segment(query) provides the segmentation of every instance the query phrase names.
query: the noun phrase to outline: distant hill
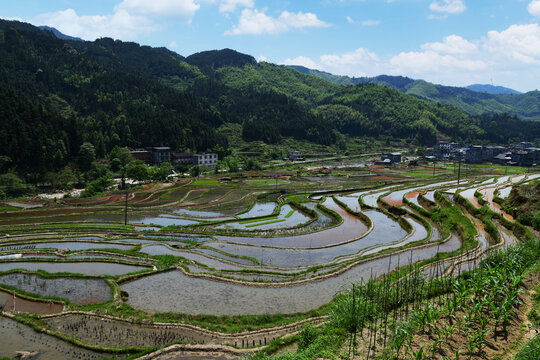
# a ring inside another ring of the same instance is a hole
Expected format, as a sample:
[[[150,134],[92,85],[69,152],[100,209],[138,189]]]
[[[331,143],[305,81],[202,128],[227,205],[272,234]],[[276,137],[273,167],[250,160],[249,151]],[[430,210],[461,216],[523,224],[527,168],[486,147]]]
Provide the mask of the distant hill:
[[[363,77],[359,78],[343,76],[338,76],[316,70],[295,66],[290,66],[303,73],[319,77],[339,84],[350,85],[364,84],[368,83],[381,85],[393,88],[407,94],[423,99],[435,101],[454,106],[471,115],[492,114],[498,114],[507,113],[515,115],[524,120],[540,121],[540,91],[533,91],[523,94],[513,90],[495,93],[496,89],[503,88],[489,86],[488,91],[478,91],[467,88],[446,86],[435,84],[422,80],[415,80],[407,77],[383,75],[372,77]]]
[[[439,139],[451,139],[462,143],[501,144],[528,141],[540,144],[540,122],[523,121],[510,115],[493,115],[472,116],[455,107],[431,101],[435,98],[442,102],[458,99],[465,105],[470,97],[472,103],[499,96],[516,106],[538,112],[540,93],[492,95],[461,88],[444,87],[404,77],[351,78],[351,83],[342,86],[329,74],[309,75],[288,67],[257,61],[251,56],[229,49],[205,51],[185,57],[164,48],[157,48],[105,38],[94,41],[67,41],[29,24],[0,20],[0,155],[21,173],[45,174],[50,171],[57,172],[76,161],[82,144],[87,141],[94,145],[96,156],[102,158],[116,146],[142,147],[151,146],[169,146],[178,151],[215,151],[223,155],[230,151],[228,134],[220,130],[221,126],[233,126],[245,142],[261,141],[267,144],[280,143],[285,137],[346,150],[348,142],[358,138],[381,141],[400,140],[429,147]],[[493,107],[500,106],[500,102],[493,101]],[[323,75],[335,81],[324,80]]]
[[[81,38],[69,36],[64,34],[55,28],[54,27],[44,26],[39,26],[39,28],[43,30],[52,32],[56,37],[63,40],[82,41],[83,41]]]
[[[189,64],[197,66],[206,73],[219,68],[227,66],[241,67],[247,64],[255,64],[256,62],[255,58],[249,55],[243,54],[231,49],[223,49],[221,50],[214,50],[201,52],[193,54],[187,57],[186,60]]]
[[[359,83],[353,78],[346,76],[335,75],[330,73],[308,68],[303,66],[294,65],[290,65],[290,67],[304,74],[313,75],[332,82],[344,85],[355,85]]]
[[[466,87],[466,88],[474,91],[483,92],[494,94],[521,94],[521,92],[508,88],[500,86],[495,86],[487,84],[474,84]]]

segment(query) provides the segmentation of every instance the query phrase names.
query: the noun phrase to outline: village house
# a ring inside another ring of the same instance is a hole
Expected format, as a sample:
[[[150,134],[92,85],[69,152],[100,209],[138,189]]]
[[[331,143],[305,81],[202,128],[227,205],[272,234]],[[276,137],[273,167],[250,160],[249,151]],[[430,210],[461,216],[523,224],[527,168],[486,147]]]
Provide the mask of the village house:
[[[397,164],[401,163],[402,159],[402,154],[398,152],[391,152],[393,153],[389,153],[386,155],[381,157],[381,160],[374,163],[377,165],[384,165]]]
[[[194,154],[193,157],[193,164],[196,165],[204,165],[212,167],[216,166],[218,163],[218,155],[214,153],[204,153],[204,152],[200,154]]]
[[[145,163],[149,164],[158,165],[164,162],[170,162],[174,165],[185,165],[189,166],[194,165],[205,165],[211,167],[218,165],[218,155],[214,153],[204,153],[199,154],[184,152],[171,152],[170,147],[150,147],[145,149],[138,149],[130,150],[132,157]]]
[[[304,161],[303,155],[301,151],[295,150],[289,150],[287,153],[287,159],[291,161]]]

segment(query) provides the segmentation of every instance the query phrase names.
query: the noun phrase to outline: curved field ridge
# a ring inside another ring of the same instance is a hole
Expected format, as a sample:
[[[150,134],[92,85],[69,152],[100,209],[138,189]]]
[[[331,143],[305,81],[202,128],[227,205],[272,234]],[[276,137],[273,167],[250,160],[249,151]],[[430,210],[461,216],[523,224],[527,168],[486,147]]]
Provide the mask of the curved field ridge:
[[[29,324],[73,342],[75,350],[45,337],[41,340],[82,358],[98,358],[97,353],[81,348],[102,349],[105,353],[142,351],[180,341],[185,343],[161,352],[184,352],[193,358],[225,358],[239,356],[252,348],[261,348],[278,338],[299,332],[304,322],[320,323],[324,318],[308,319],[309,314],[328,315],[328,304],[354,284],[416,267],[427,277],[437,277],[472,269],[492,250],[517,243],[527,235],[527,229],[503,212],[494,199],[508,194],[512,188],[537,178],[538,174],[467,177],[458,184],[456,178],[439,176],[427,181],[400,178],[399,182],[375,177],[360,181],[355,177],[286,177],[275,187],[275,180],[242,178],[220,183],[212,178],[173,184],[149,185],[129,194],[126,220],[123,194],[109,194],[96,199],[68,199],[53,206],[25,207],[22,199],[17,210],[0,213],[0,293],[9,314],[24,312],[60,314],[24,318]],[[203,321],[207,317],[225,327],[256,317],[256,328],[265,326],[260,319],[282,319],[286,325],[249,332],[226,333],[209,331],[185,322]],[[9,338],[20,346],[23,336]],[[166,318],[172,322],[158,323],[152,320]]]

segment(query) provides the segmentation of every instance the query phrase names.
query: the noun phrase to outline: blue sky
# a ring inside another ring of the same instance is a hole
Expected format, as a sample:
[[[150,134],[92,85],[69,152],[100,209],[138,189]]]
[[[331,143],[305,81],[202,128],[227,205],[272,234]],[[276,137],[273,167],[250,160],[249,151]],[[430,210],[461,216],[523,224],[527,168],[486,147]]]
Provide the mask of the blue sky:
[[[374,76],[382,74],[401,75],[447,85],[463,86],[474,83],[492,83],[524,91],[537,89],[540,76],[540,0],[314,0],[308,1],[264,0],[1,0],[0,17],[25,21],[38,25],[52,26],[67,34],[90,40],[106,36],[153,46],[164,46],[185,56],[204,50],[230,48],[252,55],[259,60],[280,64],[297,64],[338,74],[354,76]]]

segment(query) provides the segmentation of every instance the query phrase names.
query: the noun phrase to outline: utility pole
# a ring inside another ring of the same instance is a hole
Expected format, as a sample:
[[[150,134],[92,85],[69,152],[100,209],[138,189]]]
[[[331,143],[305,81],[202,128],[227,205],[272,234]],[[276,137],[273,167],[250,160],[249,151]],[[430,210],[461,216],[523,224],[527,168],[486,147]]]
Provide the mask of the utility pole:
[[[460,171],[461,163],[461,159],[459,156],[458,161],[458,176],[457,185],[459,185],[460,181]]]
[[[125,225],[127,225],[127,220],[128,204],[128,190],[126,186],[125,195],[125,220],[124,218],[125,222]]]

